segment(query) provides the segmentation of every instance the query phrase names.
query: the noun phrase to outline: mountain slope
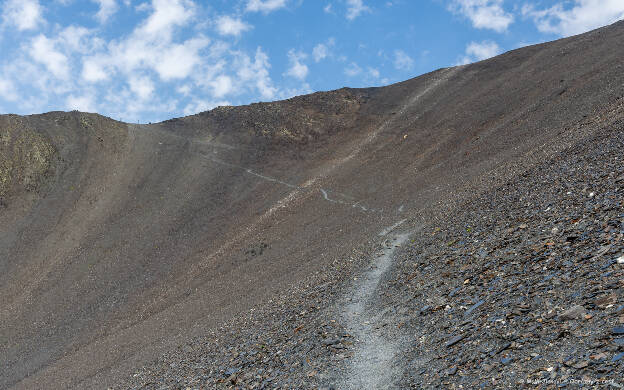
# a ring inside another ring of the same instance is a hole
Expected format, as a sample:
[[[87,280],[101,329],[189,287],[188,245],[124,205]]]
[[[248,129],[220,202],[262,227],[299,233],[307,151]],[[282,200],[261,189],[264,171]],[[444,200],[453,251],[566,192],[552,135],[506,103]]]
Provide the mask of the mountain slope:
[[[0,116],[0,327],[0,387],[32,388],[52,383],[56,387],[113,384],[133,368],[193,336],[200,335],[270,299],[348,255],[351,250],[401,220],[426,220],[483,192],[589,135],[602,124],[622,115],[618,109],[623,93],[624,22],[575,37],[516,50],[480,63],[441,70],[389,87],[319,93],[279,102],[226,108],[152,125],[128,125],[93,114],[55,113],[24,117]]]

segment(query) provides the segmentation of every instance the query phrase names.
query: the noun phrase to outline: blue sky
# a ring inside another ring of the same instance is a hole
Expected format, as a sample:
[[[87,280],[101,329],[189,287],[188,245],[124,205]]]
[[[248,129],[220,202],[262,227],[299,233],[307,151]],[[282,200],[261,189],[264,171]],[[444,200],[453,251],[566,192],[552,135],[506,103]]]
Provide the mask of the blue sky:
[[[348,87],[380,86],[411,78],[438,68],[478,61],[518,47],[577,34],[624,18],[624,0],[379,0],[0,0],[0,113],[30,114],[56,110],[78,110],[99,113],[129,122],[157,121],[207,110],[219,105],[235,105],[282,99],[310,92]]]

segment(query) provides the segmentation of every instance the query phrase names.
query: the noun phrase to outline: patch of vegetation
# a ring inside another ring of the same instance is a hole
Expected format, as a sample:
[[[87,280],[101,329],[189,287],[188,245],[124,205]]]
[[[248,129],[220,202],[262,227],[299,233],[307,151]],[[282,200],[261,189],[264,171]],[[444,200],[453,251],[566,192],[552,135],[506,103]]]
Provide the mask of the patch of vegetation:
[[[53,158],[56,154],[56,150],[44,136],[30,129],[23,121],[16,118],[7,118],[0,123],[0,198],[6,198],[20,189],[28,191],[37,191],[45,178],[50,175]]]

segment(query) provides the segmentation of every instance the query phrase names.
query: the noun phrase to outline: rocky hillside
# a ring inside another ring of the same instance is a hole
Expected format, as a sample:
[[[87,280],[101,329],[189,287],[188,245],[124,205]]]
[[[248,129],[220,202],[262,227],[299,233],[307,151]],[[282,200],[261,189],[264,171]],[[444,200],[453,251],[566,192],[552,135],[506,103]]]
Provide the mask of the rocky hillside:
[[[401,246],[393,237],[369,243],[319,275],[317,285],[283,297],[246,320],[244,329],[237,320],[209,337],[201,337],[166,353],[122,382],[117,388],[198,388],[328,388],[550,388],[565,384],[600,388],[620,385],[624,363],[624,177],[624,99],[619,99],[593,116],[570,125],[574,131],[562,137],[541,155],[541,162],[526,164],[536,156],[527,155],[520,166],[506,166],[492,173],[500,183],[480,195],[446,208],[441,204],[402,224],[401,229],[414,232]],[[362,336],[345,315],[350,301],[358,296],[357,279],[367,275],[353,269],[378,269],[380,254],[399,247],[393,266],[382,278],[366,309],[370,333],[381,338],[375,348],[391,350],[392,358],[371,361],[396,377],[373,371],[381,380],[371,387],[370,382],[354,381],[350,377],[371,375],[363,367],[360,354],[372,340]],[[509,177],[500,173],[510,169],[517,173]]]
[[[419,233],[402,256],[392,284],[387,287],[394,295],[383,304],[407,309],[406,328],[419,336],[404,357],[410,363],[402,383],[414,386],[514,387],[522,384],[550,386],[574,382],[599,387],[621,382],[624,365],[624,171],[624,99],[620,101],[602,124],[597,120],[585,121],[578,125],[599,126],[593,131],[577,128],[586,138],[482,196],[461,205],[453,215],[432,223]]]
[[[351,388],[517,386],[519,382],[562,379],[615,380],[621,368],[622,267],[616,263],[623,254],[621,162],[624,83],[624,22],[578,36],[516,50],[477,64],[443,69],[389,87],[316,93],[279,102],[228,107],[152,125],[129,125],[96,115],[75,112],[0,117],[0,357],[0,388],[183,388],[190,387],[311,388],[320,387]]]

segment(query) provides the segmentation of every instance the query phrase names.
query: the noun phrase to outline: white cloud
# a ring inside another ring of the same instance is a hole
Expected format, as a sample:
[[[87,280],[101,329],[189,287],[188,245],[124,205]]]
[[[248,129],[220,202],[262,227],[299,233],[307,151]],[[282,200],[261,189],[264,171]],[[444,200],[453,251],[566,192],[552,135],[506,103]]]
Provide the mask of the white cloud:
[[[118,4],[117,6],[116,0],[91,0],[94,2],[99,4],[100,8],[96,15],[96,17],[101,23],[105,23],[110,17],[116,13],[118,9]]]
[[[29,49],[29,54],[33,60],[42,64],[43,64],[54,77],[65,80],[69,78],[70,68],[68,58],[62,53],[55,48],[54,41],[41,34],[32,40]]]
[[[357,63],[353,62],[347,66],[344,70],[345,75],[349,77],[354,77],[362,73],[362,69]]]
[[[466,53],[473,56],[479,60],[483,60],[495,56],[501,52],[500,47],[494,42],[489,41],[485,41],[480,43],[472,42],[467,46]]]
[[[562,36],[568,36],[578,34],[606,25],[613,23],[624,18],[624,1],[620,0],[574,0],[572,7],[566,7],[570,2],[561,2],[556,4],[550,8],[542,10],[536,10],[533,5],[525,4],[522,9],[522,15],[533,18],[537,27],[541,32],[552,33]]]
[[[328,3],[323,9],[325,13],[332,14],[334,13],[332,8],[332,4],[330,3]]]
[[[503,0],[453,0],[450,6],[450,10],[466,17],[472,22],[473,27],[480,29],[490,29],[498,32],[502,32],[506,31],[508,27],[514,20],[513,15],[505,11],[503,7]]]
[[[141,100],[146,100],[150,98],[153,93],[155,89],[154,85],[152,81],[149,77],[143,76],[131,76],[128,81],[131,91]]]
[[[226,95],[231,93],[233,89],[233,82],[230,76],[224,75],[220,75],[210,82],[213,89],[213,97],[220,98]]]
[[[189,0],[152,0],[152,6],[153,12],[142,27],[135,32],[139,35],[147,35],[163,37],[170,39],[173,28],[177,26],[184,26],[189,20],[195,16],[195,6],[193,2]]]
[[[331,38],[325,43],[319,43],[313,48],[312,55],[314,59],[317,63],[330,56],[330,48],[335,45],[335,38]]]
[[[179,102],[175,99],[171,99],[167,100],[152,92],[147,99],[138,98],[137,93],[127,88],[123,89],[110,89],[99,101],[102,107],[113,108],[108,110],[112,118],[118,118],[132,122],[139,121],[142,115],[149,112],[162,118],[163,113],[167,113],[176,110]],[[149,84],[142,84],[141,76],[137,76],[136,79],[131,79],[136,82],[134,86],[141,94],[147,94],[149,91]]]
[[[144,8],[148,13],[129,34],[107,41],[96,35],[101,30],[72,25],[67,27],[55,26],[52,34],[39,34],[0,58],[0,74],[3,80],[0,86],[0,99],[7,101],[18,97],[14,91],[20,91],[19,102],[15,106],[22,112],[72,108],[91,111],[99,110],[117,118],[144,118],[149,112],[161,118],[184,107],[177,99],[156,93],[159,88],[175,89],[175,85],[161,84],[180,80],[180,85],[190,85],[187,96],[177,95],[181,99],[194,101],[202,98],[199,84],[195,77],[198,71],[214,62],[213,56],[231,57],[226,44],[217,41],[210,47],[211,41],[198,32],[197,9],[192,0],[151,0]],[[227,93],[227,84],[222,77],[211,89],[206,82],[204,89],[212,96]],[[107,81],[94,89],[92,83]],[[180,34],[184,28],[193,35]],[[121,6],[122,2],[116,0],[115,4]],[[218,99],[206,98],[209,102]],[[178,37],[187,36],[186,41]],[[268,89],[273,86],[265,82]]]
[[[300,80],[304,80],[307,76],[309,71],[308,66],[301,62],[307,57],[304,53],[298,53],[291,49],[288,53],[289,63],[290,61],[290,67],[286,73],[288,75],[292,77]]]
[[[257,48],[253,62],[249,56],[243,53],[238,53],[234,65],[237,71],[238,82],[244,85],[250,83],[253,85],[254,89],[258,91],[264,99],[273,99],[278,92],[278,89],[273,86],[273,83],[269,75],[269,67],[270,69],[269,57],[263,52],[261,48]]]
[[[205,111],[207,111],[219,106],[228,106],[232,104],[227,101],[216,101],[198,100],[188,104],[183,111],[185,115],[190,115]]]
[[[205,47],[209,41],[204,38],[195,38],[187,41],[181,44],[171,44],[154,54],[155,61],[152,65],[162,80],[180,79],[188,77],[196,66],[201,63],[199,51]]]
[[[49,96],[57,92],[61,93],[65,92],[67,88],[63,88],[64,82],[54,77],[43,64],[33,61],[29,54],[30,50],[29,45],[25,45],[20,48],[20,53],[15,55],[10,62],[2,63],[0,70],[1,77],[8,81],[9,92],[13,89],[13,94],[19,90],[19,101],[15,104],[22,109],[27,109],[31,112],[47,102]],[[29,93],[34,89],[36,94]]]
[[[224,97],[233,97],[245,94],[259,97],[263,100],[272,100],[282,95],[283,91],[275,87],[269,73],[270,65],[269,58],[260,47],[256,49],[255,56],[251,57],[243,51],[228,51],[223,53],[220,49],[212,64],[206,61],[192,77],[195,85],[187,89],[191,96],[197,96],[198,91],[190,92],[196,88],[200,88],[203,93],[208,93],[211,98],[202,97],[206,102],[222,102]],[[215,105],[210,103],[211,107]]]
[[[248,0],[246,7],[246,11],[251,12],[257,12],[268,13],[277,10],[286,6],[286,0]]]
[[[70,26],[58,32],[58,35],[55,39],[56,44],[64,49],[68,52],[87,53],[100,49],[105,46],[105,42],[100,38],[94,35],[93,31],[83,27],[77,26]]]
[[[223,35],[240,36],[242,32],[247,31],[251,29],[251,25],[244,22],[239,18],[234,18],[230,16],[222,16],[217,19],[216,23],[216,27],[218,34]]]
[[[261,48],[257,48],[255,56],[251,57],[243,51],[229,51],[217,50],[217,55],[212,59],[216,62],[210,63],[206,62],[192,77],[196,87],[210,94],[210,98],[201,98],[214,107],[214,101],[222,103],[224,97],[233,97],[245,94],[259,97],[263,100],[273,100],[282,96],[284,91],[274,86],[269,71],[271,67],[268,56]]]
[[[93,98],[88,95],[76,96],[72,94],[67,98],[66,105],[68,109],[72,110],[76,110],[84,112],[97,112],[93,103]]]
[[[458,61],[457,65],[464,65],[470,63],[487,59],[495,56],[500,54],[501,50],[499,46],[495,42],[489,41],[485,41],[481,42],[472,42],[468,44],[466,48],[465,55]]]
[[[343,71],[346,76],[350,78],[358,78],[360,82],[363,82],[369,84],[378,82],[381,76],[380,72],[377,68],[369,67],[363,68],[355,62],[352,62],[344,68]]]
[[[97,82],[107,80],[109,77],[109,73],[105,70],[105,66],[104,62],[101,58],[94,57],[88,58],[83,61],[82,77],[85,81],[92,82]]]
[[[97,110],[115,118],[133,121],[163,119],[172,115],[195,112],[230,103],[230,99],[255,100],[272,100],[311,91],[305,80],[309,72],[307,62],[312,60],[312,55],[294,51],[289,54],[290,64],[279,79],[298,84],[295,88],[278,87],[271,78],[269,56],[260,48],[250,51],[244,49],[236,50],[236,43],[218,38],[210,39],[201,33],[206,27],[205,19],[199,18],[200,6],[191,0],[146,0],[141,7],[145,14],[128,33],[110,39],[101,34],[101,28],[87,28],[77,25],[57,25],[46,34],[36,33],[0,58],[0,102],[11,102],[9,109],[21,112],[28,112],[67,108],[93,112]],[[220,27],[226,35],[236,34],[239,27]],[[329,51],[334,40],[323,43]],[[125,2],[116,0],[114,4],[121,8]],[[230,21],[236,21],[237,15],[232,15]],[[270,2],[262,1],[268,6]]]
[[[4,23],[17,27],[20,31],[36,29],[40,24],[44,22],[42,14],[42,8],[37,0],[9,0],[3,5],[2,14]]]
[[[108,53],[102,53],[99,62],[99,69],[104,69],[107,65],[125,74],[131,74],[140,69],[148,69],[157,72],[160,78],[165,81],[184,78],[188,77],[202,60],[200,52],[209,45],[210,40],[200,35],[180,43],[173,42],[173,32],[176,27],[184,26],[195,15],[194,4],[186,0],[154,0],[152,4],[153,11],[144,23],[135,29],[130,36],[119,41],[113,41],[108,44]],[[83,68],[83,76],[96,75],[102,72],[85,73]],[[91,70],[96,70],[95,65],[91,64]],[[98,79],[102,77],[94,77]]]
[[[187,96],[191,93],[192,89],[192,86],[188,84],[186,84],[176,88],[176,91],[180,94]]]
[[[326,45],[321,43],[320,43],[313,48],[313,50],[312,54],[314,59],[317,63],[324,59],[328,56],[328,49]]]
[[[279,95],[280,100],[281,99],[286,99],[290,98],[294,96],[298,96],[311,93],[313,92],[309,84],[304,82],[300,85],[294,88],[287,88],[281,91]]]
[[[368,70],[368,72],[369,76],[375,79],[377,79],[380,77],[380,73],[378,69],[369,67]]]
[[[395,50],[394,55],[394,66],[397,70],[401,70],[408,71],[412,69],[414,65],[414,60],[406,53],[402,50]]]
[[[0,77],[0,98],[9,101],[16,101],[18,97],[16,91],[15,87],[11,80]]]
[[[346,0],[347,6],[347,12],[346,16],[348,20],[353,20],[365,12],[371,12],[371,9],[363,3],[363,0]]]

